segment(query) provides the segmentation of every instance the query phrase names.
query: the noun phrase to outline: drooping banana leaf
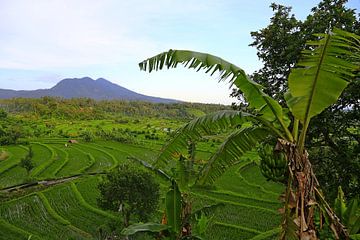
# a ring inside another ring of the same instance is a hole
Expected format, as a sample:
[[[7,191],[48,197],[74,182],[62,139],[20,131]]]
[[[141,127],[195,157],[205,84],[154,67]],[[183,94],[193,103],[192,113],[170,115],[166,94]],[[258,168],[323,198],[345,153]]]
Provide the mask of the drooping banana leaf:
[[[346,209],[343,216],[344,221],[343,222],[349,230],[350,235],[351,234],[355,234],[359,232],[360,228],[360,207],[358,203],[358,199],[357,198],[353,198],[350,202]]]
[[[175,134],[163,148],[158,157],[155,164],[156,167],[162,167],[167,165],[170,161],[174,160],[178,160],[179,156],[187,154],[187,148],[190,141],[195,141],[202,138],[204,134],[210,135],[222,130],[227,129],[233,128],[242,124],[246,122],[252,121],[256,121],[256,117],[250,114],[242,112],[236,111],[227,110],[206,115],[195,119],[184,125],[184,126],[177,130]]]
[[[344,221],[344,217],[346,210],[347,209],[345,200],[344,195],[344,191],[343,193],[342,189],[340,185],[338,188],[338,194],[336,199],[335,200],[334,209],[337,216],[343,221]]]
[[[246,128],[242,128],[233,132],[224,142],[217,151],[211,158],[204,167],[200,173],[198,181],[199,184],[211,184],[228,169],[228,167],[239,161],[242,156],[246,153],[254,148],[258,142],[260,142],[267,137],[271,133],[267,129],[259,127],[248,127]]]
[[[306,50],[304,50],[296,68],[292,69],[289,78],[289,90],[285,97],[288,105],[293,115],[303,124],[305,132],[311,118],[320,113],[332,104],[336,102],[342,92],[354,76],[354,70],[360,66],[356,66],[356,57],[353,57],[360,52],[360,37],[340,30],[335,30],[330,34],[318,34],[319,41],[311,41],[306,44],[310,47]]]
[[[262,86],[258,84],[249,78],[242,69],[218,57],[208,54],[199,52],[184,50],[169,50],[168,52],[164,52],[146,60],[140,63],[139,64],[140,69],[146,71],[160,70],[165,66],[168,68],[175,68],[179,63],[185,65],[185,67],[196,69],[198,71],[203,69],[204,70],[212,75],[217,72],[219,73],[219,80],[222,81],[229,80],[231,85],[236,85],[244,95],[245,99],[249,102],[249,107],[256,110],[264,120],[274,123],[281,127],[286,136],[289,141],[292,141],[292,136],[287,127],[288,127],[290,122],[287,115],[278,102],[273,99],[262,91]]]

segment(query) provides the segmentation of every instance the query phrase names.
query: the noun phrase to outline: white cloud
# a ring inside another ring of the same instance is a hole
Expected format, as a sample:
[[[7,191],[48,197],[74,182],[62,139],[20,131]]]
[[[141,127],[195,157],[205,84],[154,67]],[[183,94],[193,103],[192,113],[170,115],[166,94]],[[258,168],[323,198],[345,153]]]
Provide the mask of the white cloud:
[[[0,40],[0,65],[4,68],[27,69],[42,69],[64,67],[85,66],[89,65],[119,63],[151,54],[159,50],[162,45],[161,39],[157,41],[148,36],[157,27],[151,24],[160,22],[159,15],[165,18],[183,13],[193,14],[200,10],[189,1],[169,1],[163,0],[155,2],[143,1],[87,1],[82,0],[52,1],[10,1],[2,4],[0,12],[3,20],[0,24],[0,31],[2,36]]]

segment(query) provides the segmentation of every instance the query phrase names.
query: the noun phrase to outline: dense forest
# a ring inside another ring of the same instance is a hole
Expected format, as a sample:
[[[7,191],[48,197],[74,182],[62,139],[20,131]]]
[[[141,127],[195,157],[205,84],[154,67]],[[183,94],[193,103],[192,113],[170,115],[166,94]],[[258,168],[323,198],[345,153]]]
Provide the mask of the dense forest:
[[[54,97],[43,97],[39,99],[24,98],[4,99],[0,99],[0,107],[10,113],[24,115],[33,118],[41,118],[46,119],[51,118],[81,120],[102,119],[119,116],[143,116],[165,118],[172,118],[189,119],[208,113],[223,109],[230,109],[227,106],[214,104],[188,103],[175,103],[171,104],[142,102],[134,101],[106,100],[98,101],[88,98],[83,98],[65,99]]]

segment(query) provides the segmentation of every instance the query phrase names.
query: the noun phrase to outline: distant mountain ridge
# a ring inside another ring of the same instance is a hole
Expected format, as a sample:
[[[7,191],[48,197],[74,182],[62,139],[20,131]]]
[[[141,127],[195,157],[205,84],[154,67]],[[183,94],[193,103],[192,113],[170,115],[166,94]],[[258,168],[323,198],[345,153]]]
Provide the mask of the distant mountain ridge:
[[[21,97],[26,98],[39,98],[45,96],[50,96],[66,98],[78,98],[82,97],[95,99],[98,100],[112,100],[116,99],[120,100],[139,101],[143,101],[157,103],[175,103],[180,101],[176,100],[156,97],[140,94],[113,83],[103,78],[99,78],[95,80],[89,77],[82,78],[67,78],[60,81],[53,87],[49,89],[27,90],[18,90],[0,89],[0,99]]]

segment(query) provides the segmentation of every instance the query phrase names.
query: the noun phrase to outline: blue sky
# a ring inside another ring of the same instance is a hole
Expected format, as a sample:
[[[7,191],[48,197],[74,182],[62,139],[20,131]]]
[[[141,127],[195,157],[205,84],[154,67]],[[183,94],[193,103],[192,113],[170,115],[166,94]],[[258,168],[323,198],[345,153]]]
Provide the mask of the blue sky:
[[[219,56],[243,68],[247,73],[251,73],[261,67],[261,63],[257,58],[255,48],[247,46],[252,42],[250,33],[268,25],[272,12],[269,6],[275,0],[197,0],[158,0],[154,1],[142,0],[127,1],[123,0],[33,0],[0,0],[0,88],[13,89],[27,89],[49,88],[62,79],[67,78],[88,76],[95,79],[102,77],[120,85],[143,94],[195,102],[218,103],[229,104],[235,100],[229,97],[230,91],[226,84],[217,82],[216,77],[211,77],[203,73],[196,73],[191,70],[179,68],[152,73],[140,72],[138,66],[139,62],[158,53],[172,49],[187,49],[211,53]],[[319,0],[281,0],[276,2],[293,7],[293,12],[298,19],[303,19],[310,13],[310,9],[318,4]],[[350,0],[347,6],[360,9],[360,0]]]

